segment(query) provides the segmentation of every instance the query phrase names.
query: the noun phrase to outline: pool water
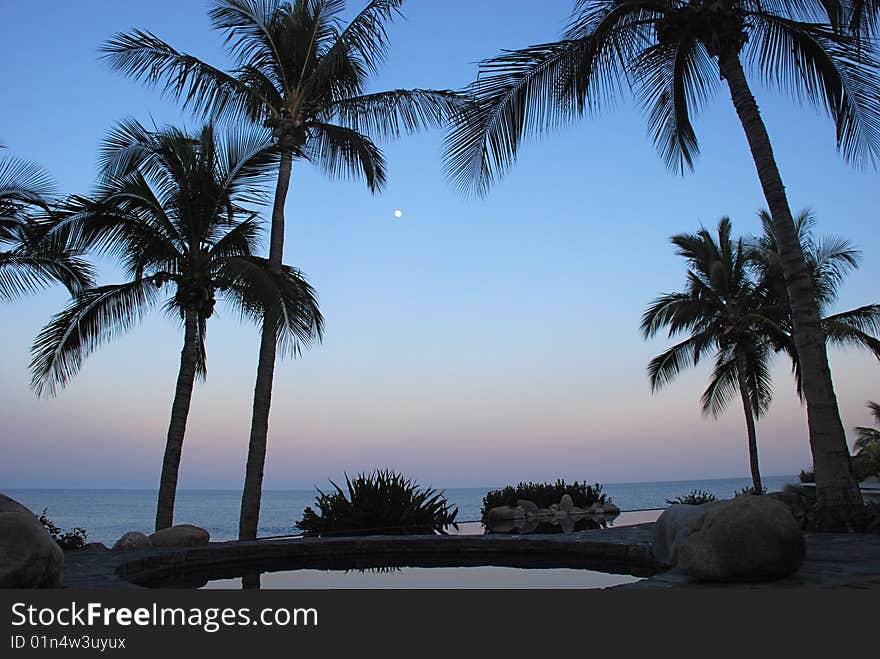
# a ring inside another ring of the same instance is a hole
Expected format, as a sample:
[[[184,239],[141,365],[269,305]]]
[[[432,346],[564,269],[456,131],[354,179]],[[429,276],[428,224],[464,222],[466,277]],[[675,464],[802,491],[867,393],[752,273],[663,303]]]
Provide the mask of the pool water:
[[[365,570],[329,570],[303,569],[263,573],[260,577],[260,587],[264,589],[510,589],[579,589],[604,588],[639,581],[638,577],[580,569],[562,568],[525,568],[490,566],[471,567],[411,567]],[[210,589],[239,589],[243,587],[242,578],[210,580],[203,588]]]

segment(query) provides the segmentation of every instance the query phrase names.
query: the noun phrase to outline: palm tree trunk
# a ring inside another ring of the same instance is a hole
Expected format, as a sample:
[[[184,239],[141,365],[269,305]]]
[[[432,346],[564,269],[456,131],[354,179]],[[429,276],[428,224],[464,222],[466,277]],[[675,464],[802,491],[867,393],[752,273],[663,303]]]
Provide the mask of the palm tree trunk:
[[[184,320],[185,326],[184,341],[181,353],[180,366],[172,408],[160,481],[155,527],[156,531],[170,527],[173,523],[174,508],[181,455],[195,377],[198,352],[198,317],[195,311],[186,310]]]
[[[762,485],[759,467],[754,410],[751,397],[746,384],[747,380],[747,370],[744,355],[739,355],[737,359],[737,377],[746,420],[751,475],[753,480],[753,489],[755,494],[762,494],[764,490]]]
[[[863,504],[862,497],[854,477],[827,359],[825,338],[821,328],[811,280],[797,235],[785,191],[768,135],[757,105],[749,87],[737,52],[719,55],[719,66],[722,77],[727,81],[732,100],[743,127],[757,170],[759,178],[773,221],[773,226],[782,261],[784,275],[791,305],[794,341],[802,370],[803,391],[806,400],[810,442],[814,463],[818,505],[827,512]]]
[[[239,538],[243,540],[256,538],[258,528],[267,441],[268,425],[274,376],[277,343],[276,328],[277,318],[267,315],[264,319],[262,330],[253,403],[252,418],[245,478],[240,515]],[[284,209],[290,182],[292,167],[292,155],[285,151],[281,157],[273,207],[268,266],[271,272],[281,273],[284,237]]]

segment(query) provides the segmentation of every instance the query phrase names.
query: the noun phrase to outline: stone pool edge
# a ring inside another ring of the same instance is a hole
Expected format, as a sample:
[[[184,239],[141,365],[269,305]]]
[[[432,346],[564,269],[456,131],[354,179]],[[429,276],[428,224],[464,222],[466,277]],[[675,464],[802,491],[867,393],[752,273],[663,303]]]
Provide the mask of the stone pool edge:
[[[545,566],[572,567],[648,578],[657,573],[651,545],[652,522],[624,527],[585,531],[569,534],[442,536],[374,536],[217,542],[200,547],[171,549],[151,549],[128,552],[90,551],[65,552],[64,588],[106,588],[117,589],[140,588],[149,583],[181,576],[243,569],[256,563],[261,566],[291,564],[301,561],[355,559],[368,562],[390,556],[424,566],[434,562],[450,565],[456,562],[472,565]]]

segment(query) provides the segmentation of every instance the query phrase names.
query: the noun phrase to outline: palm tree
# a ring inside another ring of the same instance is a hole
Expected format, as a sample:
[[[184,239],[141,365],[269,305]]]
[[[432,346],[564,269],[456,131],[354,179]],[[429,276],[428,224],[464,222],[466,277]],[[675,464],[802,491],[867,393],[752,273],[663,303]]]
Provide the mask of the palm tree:
[[[404,0],[371,0],[347,25],[342,22],[345,0],[212,0],[209,14],[213,27],[224,35],[235,68],[230,74],[177,50],[150,32],[137,30],[115,36],[101,48],[110,67],[152,85],[161,85],[164,92],[181,100],[183,105],[205,115],[262,123],[271,129],[281,153],[273,209],[268,267],[277,270],[281,264],[284,241],[284,208],[290,184],[293,160],[312,162],[331,177],[352,176],[362,178],[374,194],[385,186],[386,159],[372,139],[400,135],[439,125],[459,110],[463,100],[454,92],[418,89],[364,93],[371,74],[376,74],[388,51],[386,24],[399,12]],[[261,338],[247,463],[240,518],[240,539],[255,539],[258,525],[275,359],[274,322],[266,322]]]
[[[218,142],[210,124],[193,137],[174,127],[151,133],[133,119],[116,125],[106,140],[103,151],[104,178],[93,199],[78,197],[69,202],[69,217],[61,224],[75,236],[78,244],[93,246],[116,257],[132,279],[124,283],[100,286],[80,293],[67,308],[53,317],[36,338],[32,351],[32,388],[39,394],[53,394],[79,370],[85,357],[104,342],[131,328],[145,313],[159,302],[163,286],[168,285],[164,309],[182,320],[184,338],[161,475],[155,529],[171,527],[182,446],[195,378],[206,376],[205,336],[218,292],[245,318],[258,322],[273,319],[273,332],[283,348],[294,352],[321,335],[323,322],[313,290],[299,271],[287,266],[271,270],[266,260],[254,256],[260,233],[256,212],[249,209],[264,200],[261,185],[277,157],[268,137],[253,130],[231,133]]]
[[[54,282],[61,282],[72,294],[92,284],[92,269],[79,252],[71,247],[60,233],[50,233],[54,187],[48,175],[38,165],[13,157],[0,158],[0,300],[9,300],[45,287]]]
[[[786,2],[758,0],[577,0],[570,25],[561,41],[505,52],[481,63],[479,79],[469,87],[478,107],[454,128],[447,142],[447,174],[462,189],[483,193],[514,161],[524,136],[601,109],[628,85],[645,108],[654,142],[670,168],[680,171],[691,168],[699,145],[690,119],[723,79],[742,124],[773,222],[773,233],[778,241],[793,320],[793,334],[801,364],[819,504],[825,511],[863,503],[851,467],[810,278],[771,143],[743,66],[743,60],[770,85],[826,109],[836,123],[838,147],[847,159],[858,164],[874,163],[880,151],[880,99],[876,60],[861,38],[841,28],[846,15],[844,3],[833,0],[793,0]]]
[[[757,450],[756,421],[768,408],[773,395],[768,365],[774,353],[768,335],[774,331],[773,310],[766,308],[767,300],[749,276],[748,249],[741,239],[735,242],[731,238],[731,221],[723,217],[718,226],[717,240],[704,228],[696,234],[675,235],[671,240],[678,248],[677,253],[688,261],[687,287],[684,292],[666,294],[656,299],[644,313],[641,328],[646,339],[652,337],[663,327],[668,327],[669,338],[685,333],[690,336],[651,360],[648,369],[652,390],[656,391],[690,365],[697,366],[704,356],[713,354],[715,362],[709,386],[702,395],[702,411],[715,417],[722,413],[730,399],[737,391],[742,403],[746,422],[750,463],[754,492],[763,493]]]
[[[854,444],[854,451],[858,454],[866,453],[880,449],[880,429],[865,427],[856,427],[857,438]],[[877,402],[869,401],[867,404],[877,425],[880,426],[880,406]]]
[[[795,227],[812,283],[815,303],[820,315],[820,325],[827,343],[844,347],[852,346],[866,348],[880,361],[880,304],[870,304],[834,314],[828,313],[848,272],[858,267],[861,254],[850,242],[839,237],[814,238],[815,216],[806,208],[795,217]],[[763,234],[751,242],[749,258],[755,269],[759,286],[768,298],[768,305],[776,308],[774,333],[772,340],[775,350],[785,352],[790,358],[798,396],[803,400],[804,396],[801,365],[793,335],[793,322],[790,302],[784,279],[780,253],[773,231],[772,219],[765,209],[759,212]]]

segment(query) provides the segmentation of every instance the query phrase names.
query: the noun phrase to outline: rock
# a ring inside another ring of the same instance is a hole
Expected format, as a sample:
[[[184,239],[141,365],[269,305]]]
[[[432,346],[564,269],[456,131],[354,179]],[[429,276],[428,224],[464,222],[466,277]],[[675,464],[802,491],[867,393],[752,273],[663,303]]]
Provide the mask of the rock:
[[[573,501],[571,496],[566,493],[562,497],[558,506],[559,510],[561,510],[569,513],[573,511],[574,507]]]
[[[107,552],[111,550],[108,547],[102,543],[98,542],[90,542],[92,543],[87,543],[80,548],[80,551],[92,551]]]
[[[63,571],[64,555],[62,550],[29,510],[0,512],[0,588],[61,588],[63,584]]]
[[[487,523],[490,523],[511,520],[514,518],[514,510],[509,506],[498,506],[490,509],[487,514]]]
[[[129,531],[119,538],[113,546],[113,551],[129,551],[149,548],[153,546],[150,538],[143,533],[135,531]]]
[[[809,507],[806,497],[802,493],[791,490],[788,491],[774,492],[764,495],[770,498],[780,502],[788,508],[800,528],[805,531],[807,524],[807,514]]]
[[[653,530],[653,550],[655,561],[663,566],[672,566],[677,563],[679,549],[681,545],[688,536],[700,527],[706,505],[672,504],[658,517]]]
[[[794,518],[786,506],[773,498],[762,496],[747,496],[703,505],[702,514],[694,513],[691,522],[698,521],[698,526],[682,541],[676,540],[678,547],[677,567],[690,576],[703,581],[740,582],[765,581],[782,578],[796,571],[803,560],[805,551],[804,537]]]
[[[527,500],[517,500],[517,507],[521,508],[525,512],[526,516],[532,516],[537,515],[540,509],[535,503]]]
[[[511,532],[516,526],[516,514],[514,509],[509,506],[495,507],[489,510],[486,517],[486,526],[490,531],[505,533]]]
[[[619,507],[612,502],[608,501],[603,506],[603,513],[610,515],[619,515],[621,511]]]
[[[9,512],[15,512],[24,513],[32,515],[36,518],[37,516],[27,508],[13,499],[1,493],[0,494],[0,513]]]
[[[149,539],[154,547],[189,547],[207,545],[210,539],[210,535],[208,531],[197,526],[186,524],[182,524],[163,529],[152,534]]]

